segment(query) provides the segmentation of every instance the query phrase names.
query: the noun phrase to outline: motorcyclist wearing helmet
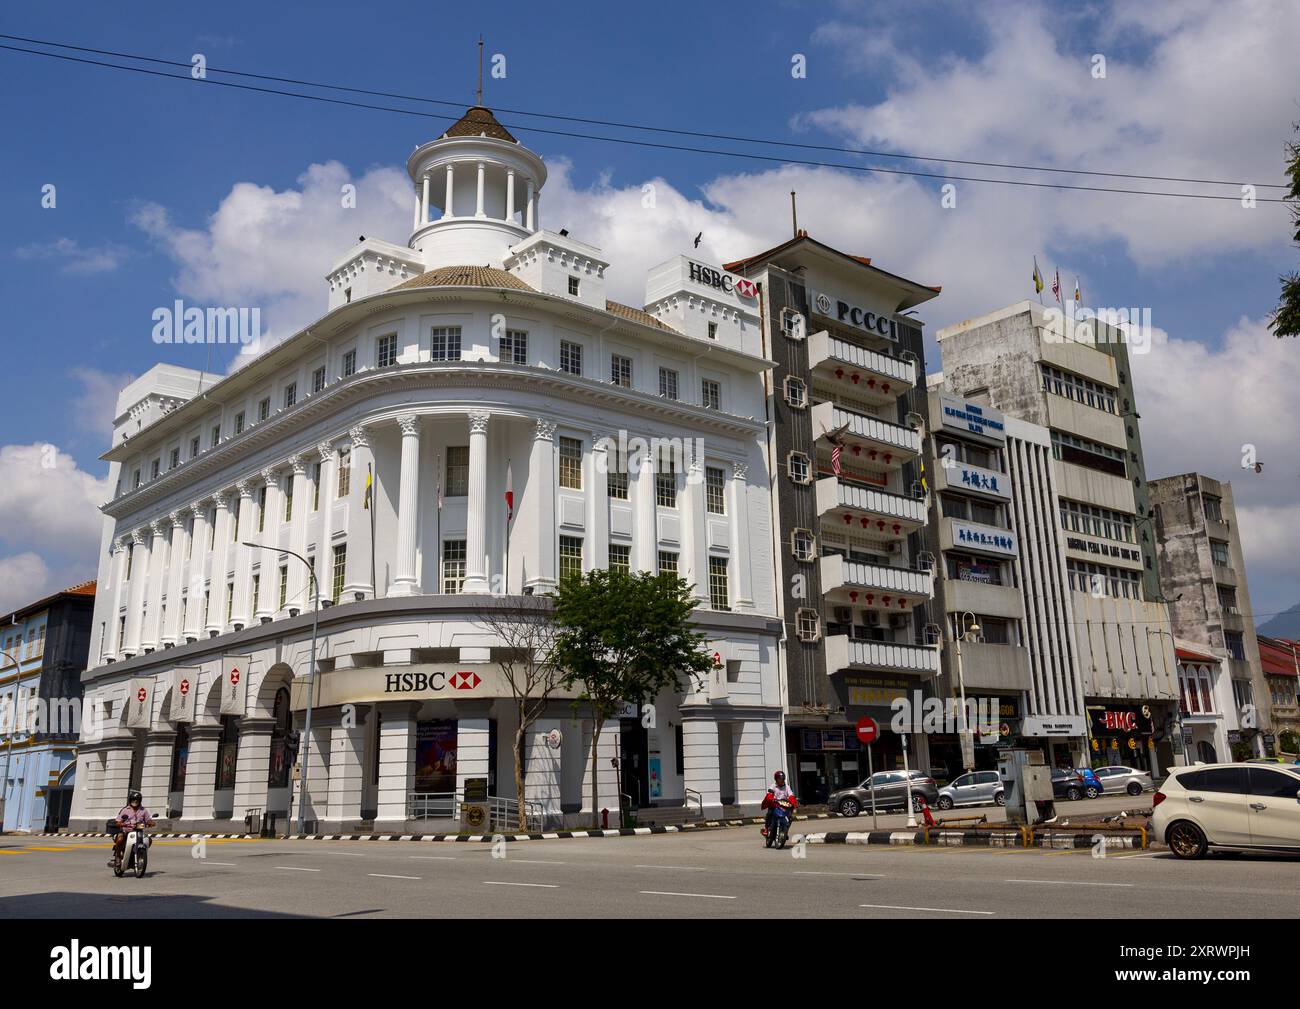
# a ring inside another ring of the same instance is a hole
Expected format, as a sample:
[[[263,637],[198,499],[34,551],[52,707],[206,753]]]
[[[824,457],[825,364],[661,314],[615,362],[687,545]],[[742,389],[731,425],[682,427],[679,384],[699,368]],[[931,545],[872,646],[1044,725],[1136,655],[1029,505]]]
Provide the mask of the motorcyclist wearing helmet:
[[[108,865],[113,866],[119,863],[122,857],[128,832],[137,828],[154,826],[155,822],[148,810],[143,806],[142,795],[138,790],[131,790],[128,795],[128,803],[119,812],[116,818],[117,832],[114,836],[113,847],[113,858]]]
[[[769,787],[767,796],[763,804],[767,811],[765,821],[764,835],[771,831],[774,825],[775,809],[777,803],[789,803],[793,806],[796,801],[793,791],[787,785],[784,771],[778,770],[773,774],[773,784]]]

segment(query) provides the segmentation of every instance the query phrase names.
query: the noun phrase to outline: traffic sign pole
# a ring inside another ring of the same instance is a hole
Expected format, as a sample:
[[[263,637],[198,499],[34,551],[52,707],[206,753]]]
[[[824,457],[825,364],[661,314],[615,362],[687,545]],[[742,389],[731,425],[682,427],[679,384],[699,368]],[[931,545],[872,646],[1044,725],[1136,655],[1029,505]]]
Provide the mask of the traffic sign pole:
[[[875,720],[868,716],[859,719],[856,725],[856,734],[859,741],[867,747],[868,757],[868,782],[871,798],[873,825],[873,830],[878,828],[873,759],[873,744],[878,735],[879,729]]]
[[[867,744],[868,757],[869,781],[872,808],[873,830],[878,830],[876,795],[874,780],[873,755],[873,744]]]

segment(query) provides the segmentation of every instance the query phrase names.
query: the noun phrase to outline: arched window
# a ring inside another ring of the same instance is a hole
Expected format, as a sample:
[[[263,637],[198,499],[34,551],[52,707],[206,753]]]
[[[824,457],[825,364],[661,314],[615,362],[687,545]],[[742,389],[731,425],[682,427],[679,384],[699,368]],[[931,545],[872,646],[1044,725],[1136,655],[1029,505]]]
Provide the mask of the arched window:
[[[290,706],[290,692],[285,686],[276,691],[273,709],[274,726],[271,737],[268,776],[268,786],[272,788],[287,787],[293,756],[290,747],[290,740],[293,724],[293,718]]]

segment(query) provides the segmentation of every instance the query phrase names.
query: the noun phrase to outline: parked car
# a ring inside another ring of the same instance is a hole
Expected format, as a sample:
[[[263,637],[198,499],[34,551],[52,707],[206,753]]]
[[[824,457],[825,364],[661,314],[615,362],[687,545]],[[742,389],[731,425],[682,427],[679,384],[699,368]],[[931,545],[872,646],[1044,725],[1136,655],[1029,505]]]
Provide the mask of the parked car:
[[[999,806],[1006,805],[1003,787],[999,774],[995,771],[977,771],[961,775],[945,786],[939,789],[937,804],[940,809],[947,810],[957,806],[995,804]]]
[[[935,780],[921,770],[913,770],[906,773],[902,771],[880,771],[855,786],[834,791],[828,798],[827,805],[830,810],[845,816],[856,816],[863,811],[872,809],[871,786],[874,779],[876,809],[894,808],[906,809],[907,778],[910,773],[913,798],[913,810],[919,812],[922,807],[922,801],[933,806],[938,800],[939,794]]]
[[[1085,796],[1090,799],[1098,797],[1103,792],[1103,786],[1101,781],[1096,774],[1091,768],[1075,768],[1084,782]]]
[[[1114,765],[1097,769],[1095,773],[1102,785],[1103,793],[1116,793],[1125,792],[1134,797],[1145,791],[1153,791],[1155,786],[1150,773],[1126,766]]]
[[[1300,770],[1292,766],[1267,766],[1252,764],[1205,764],[1174,769],[1153,797],[1153,814],[1149,825],[1156,839],[1162,840],[1179,859],[1202,858],[1210,848],[1300,851]]]
[[[1078,770],[1072,768],[1066,769],[1059,768],[1052,771],[1051,778],[1055,798],[1065,798],[1073,801],[1082,799],[1085,794],[1085,785],[1083,777]]]

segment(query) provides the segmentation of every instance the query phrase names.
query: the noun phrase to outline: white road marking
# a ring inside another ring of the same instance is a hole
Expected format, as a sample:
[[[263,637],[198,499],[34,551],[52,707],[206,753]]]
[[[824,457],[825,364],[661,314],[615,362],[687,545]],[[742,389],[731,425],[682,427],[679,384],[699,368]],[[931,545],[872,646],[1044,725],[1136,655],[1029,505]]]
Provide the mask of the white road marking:
[[[862,904],[859,908],[876,909],[909,910],[949,913],[984,915],[991,916],[996,912],[988,911],[957,909],[951,909],[927,907]]]
[[[801,875],[848,876],[855,878],[868,878],[875,879],[886,878],[881,874],[817,871],[797,870],[792,874]]]
[[[419,880],[423,877],[419,877],[400,875],[373,873],[369,873],[366,875],[373,877],[406,880]]]
[[[570,863],[563,861],[541,860],[511,858],[507,860],[514,863],[531,864],[558,865],[566,865]]]
[[[344,852],[324,852],[323,854],[334,856],[361,857],[366,857],[368,856],[362,853]]]
[[[237,863],[229,863],[209,861],[205,861],[204,865],[224,866],[234,867]]]
[[[552,884],[529,883],[521,882],[491,881],[483,881],[483,885],[502,885],[528,887],[547,888],[559,888],[558,885]]]
[[[407,856],[410,858],[416,860],[456,860],[456,856]]]
[[[639,891],[639,893],[647,895],[656,895],[688,897],[711,899],[736,899],[736,896],[694,893],[654,891]]]
[[[274,868],[292,871],[321,872],[322,870],[314,868],[309,868],[293,866],[274,866]]]
[[[1097,882],[1087,881],[1071,881],[1028,879],[1007,879],[1003,882],[1057,885],[1079,885],[1113,887],[1132,887],[1136,885],[1131,883]]]
[[[633,867],[652,869],[661,869],[687,871],[709,871],[704,867],[690,867],[684,866],[656,865],[638,864]]]

